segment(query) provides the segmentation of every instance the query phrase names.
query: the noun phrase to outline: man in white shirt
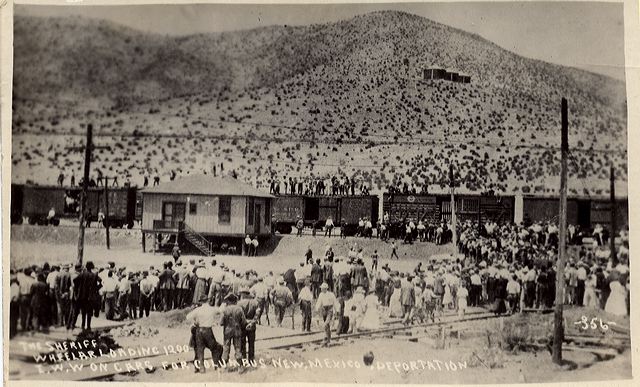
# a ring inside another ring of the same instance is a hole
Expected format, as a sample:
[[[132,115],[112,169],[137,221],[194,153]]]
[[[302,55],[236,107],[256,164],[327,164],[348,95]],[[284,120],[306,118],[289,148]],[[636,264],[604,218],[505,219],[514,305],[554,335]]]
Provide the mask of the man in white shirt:
[[[517,280],[517,276],[514,274],[512,274],[507,285],[507,300],[509,304],[509,309],[510,313],[515,313],[517,307],[519,302],[520,298],[521,287]]]
[[[45,281],[48,285],[49,291],[48,297],[51,304],[51,316],[53,324],[58,325],[62,318],[59,314],[59,308],[57,307],[56,292],[56,284],[57,278],[59,274],[59,267],[55,265],[51,267],[52,271],[47,275]]]
[[[148,271],[144,270],[142,274],[143,278],[140,282],[139,287],[140,285],[140,316],[143,317],[146,313],[146,317],[149,317],[153,295],[155,292],[155,286],[153,281],[149,278]]]
[[[581,262],[578,264],[577,275],[576,298],[576,304],[582,305],[584,297],[585,287],[585,283],[587,279],[588,274],[584,262]]]
[[[256,316],[257,323],[261,325],[261,317],[264,312],[268,325],[270,325],[269,316],[269,295],[270,291],[268,287],[264,282],[263,277],[258,277],[258,282],[251,287],[250,290],[251,294],[255,297],[259,307],[259,311]]]
[[[222,345],[217,342],[213,332],[212,327],[217,324],[220,320],[219,308],[212,306],[213,299],[192,311],[186,316],[186,320],[191,322],[192,326],[191,330],[192,334],[192,338],[195,349],[195,358],[194,362],[195,372],[204,373],[206,368],[204,365],[204,356],[205,348],[210,349],[212,356],[212,360],[214,364],[219,364],[223,350]]]
[[[152,283],[154,287],[154,290],[152,298],[152,303],[151,305],[153,310],[159,310],[160,308],[160,304],[161,298],[159,292],[157,291],[159,282],[159,276],[158,278],[159,271],[155,269],[151,265],[149,272],[149,278]]]
[[[251,256],[252,254],[252,241],[251,237],[247,234],[244,240],[245,252],[246,255]]]
[[[369,238],[372,238],[373,232],[373,227],[372,223],[370,219],[365,219],[365,236]]]
[[[322,318],[325,332],[325,345],[329,345],[331,338],[331,323],[335,312],[339,307],[334,293],[328,290],[329,287],[327,283],[322,283],[320,288],[321,292],[318,297],[315,308]]]
[[[128,309],[129,302],[129,298],[131,291],[131,284],[128,277],[129,277],[128,273],[123,273],[123,275],[119,282],[118,287],[118,308],[121,314],[127,313]]]
[[[312,313],[312,308],[313,296],[310,285],[310,279],[305,280],[305,284],[298,295],[298,299],[302,315],[302,330],[305,331],[310,332],[311,321]]]
[[[252,250],[253,256],[255,256],[257,255],[258,245],[259,247],[259,242],[256,235],[254,237],[251,242],[252,246]]]
[[[114,319],[116,305],[118,286],[118,280],[113,277],[113,272],[109,270],[107,277],[102,283],[102,287],[99,291],[101,296],[103,296],[105,304],[105,315],[106,319],[110,320]]]
[[[470,306],[476,306],[474,307],[480,306],[480,302],[482,290],[482,283],[481,278],[479,274],[479,270],[475,269],[470,277],[470,284],[471,282],[470,290]]]
[[[207,273],[205,274],[206,269],[203,267],[201,272],[196,271],[196,275],[199,279],[201,275],[206,276],[210,282],[209,289],[207,297],[208,300],[214,300],[214,306],[220,306],[222,302],[222,285],[225,279],[225,272],[221,267],[217,265],[217,261],[214,259],[211,263],[211,267],[209,268]]]

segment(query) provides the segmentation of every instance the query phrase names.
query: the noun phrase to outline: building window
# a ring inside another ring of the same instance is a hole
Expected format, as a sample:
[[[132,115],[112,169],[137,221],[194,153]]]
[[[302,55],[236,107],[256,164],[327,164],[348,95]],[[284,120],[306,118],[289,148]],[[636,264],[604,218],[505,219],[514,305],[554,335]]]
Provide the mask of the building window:
[[[197,203],[190,203],[189,206],[189,214],[192,215],[196,215],[197,213]]]
[[[231,208],[231,197],[220,197],[219,200],[218,220],[220,224],[230,224]]]
[[[271,216],[270,212],[271,208],[271,203],[268,199],[265,204],[265,215],[264,222],[265,226],[269,226],[271,220]]]
[[[247,224],[251,227],[254,223],[254,199],[252,198],[247,198],[248,214]]]

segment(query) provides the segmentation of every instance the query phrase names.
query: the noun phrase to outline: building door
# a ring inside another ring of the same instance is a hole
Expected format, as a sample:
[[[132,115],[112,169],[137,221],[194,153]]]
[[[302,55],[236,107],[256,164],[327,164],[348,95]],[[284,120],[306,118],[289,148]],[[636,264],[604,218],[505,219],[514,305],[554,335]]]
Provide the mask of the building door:
[[[261,223],[261,212],[262,208],[261,204],[256,204],[255,209],[254,234],[260,234],[261,230],[260,231]]]
[[[186,204],[179,202],[163,202],[162,215],[162,219],[165,223],[165,227],[172,228],[178,228],[180,222],[184,222],[185,218]]]

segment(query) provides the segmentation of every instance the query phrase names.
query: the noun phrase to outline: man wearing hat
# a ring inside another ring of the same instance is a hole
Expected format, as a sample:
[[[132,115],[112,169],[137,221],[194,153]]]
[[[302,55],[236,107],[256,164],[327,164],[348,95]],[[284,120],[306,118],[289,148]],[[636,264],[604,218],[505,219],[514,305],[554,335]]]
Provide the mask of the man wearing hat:
[[[213,363],[219,364],[223,350],[221,346],[216,340],[212,328],[217,322],[215,321],[216,315],[215,307],[212,304],[212,302],[208,302],[190,312],[185,318],[192,323],[192,336],[194,340],[195,348],[195,358],[194,362],[195,372],[205,373],[204,358],[204,353],[206,347],[211,351]]]
[[[306,278],[305,283],[298,296],[298,302],[299,302],[302,315],[302,330],[305,331],[310,332],[311,319],[312,315],[312,308],[313,296],[310,285],[310,279]]]
[[[70,289],[70,296],[69,294],[70,302],[70,309],[68,317],[66,326],[68,330],[75,328],[78,316],[80,312],[80,307],[78,302],[77,291],[75,287],[75,279],[81,274],[82,270],[82,266],[80,263],[76,263],[74,267],[74,271],[70,273],[71,284]]]
[[[359,286],[361,286],[364,288],[365,292],[368,291],[369,284],[368,283],[367,271],[362,260],[358,258],[356,265],[353,266],[351,270],[351,287],[355,289]]]
[[[208,300],[215,300],[215,306],[220,306],[222,302],[223,294],[222,285],[225,280],[226,275],[223,269],[223,264],[217,267],[217,262],[214,258],[211,262],[211,267],[209,270],[210,285],[208,295]]]
[[[242,350],[242,357],[248,359],[251,363],[254,359],[255,349],[256,328],[257,320],[260,312],[260,308],[258,302],[254,298],[249,289],[247,287],[240,289],[241,300],[238,302],[238,306],[242,309],[247,322],[247,323],[242,332],[241,346]]]
[[[102,283],[97,274],[93,272],[94,266],[93,261],[87,261],[85,265],[85,270],[76,277],[73,283],[74,293],[74,297],[77,302],[80,311],[82,315],[82,329],[91,330],[91,321],[93,314],[100,299],[98,292],[102,286]]]
[[[244,254],[246,254],[248,256],[252,256],[252,240],[249,234],[247,234],[244,240]]]
[[[153,281],[149,278],[147,269],[142,272],[142,278],[139,285],[140,289],[140,296],[139,300],[140,312],[140,317],[149,317],[150,310],[154,292],[155,288]]]
[[[310,277],[310,272],[311,266],[309,265],[305,265],[304,261],[299,263],[299,268],[296,269],[294,274],[296,281],[296,289],[299,293],[302,289],[304,287],[307,275],[307,271],[308,272]]]
[[[206,302],[209,289],[208,288],[208,281],[209,273],[204,264],[203,261],[199,261],[195,268],[195,276],[196,280],[192,302],[194,304],[201,304]]]
[[[59,320],[60,326],[66,326],[69,318],[71,294],[71,288],[72,282],[68,264],[63,264],[60,272],[55,281],[55,294],[58,307]]]
[[[311,272],[311,284],[313,293],[315,298],[317,298],[320,292],[320,286],[323,280],[324,272],[323,268],[320,264],[320,259],[316,259],[316,262],[312,265]]]
[[[296,224],[297,232],[297,236],[301,237],[304,227],[304,223],[301,217],[298,216],[298,218]]]
[[[181,251],[177,240],[176,240],[172,249],[172,256],[174,260],[174,262],[177,262],[181,255]]]
[[[277,326],[280,327],[284,318],[285,312],[287,307],[293,303],[294,299],[291,291],[284,284],[284,279],[280,277],[277,282],[277,286],[273,289],[272,294],[272,298],[277,318]]]
[[[175,272],[172,268],[173,264],[170,260],[164,264],[164,268],[162,272],[159,277],[159,288],[161,293],[162,299],[162,308],[165,312],[173,309],[175,285],[175,280],[174,278]]]
[[[403,309],[403,322],[406,326],[413,318],[413,309],[416,304],[416,300],[415,287],[412,285],[410,276],[406,276],[408,277],[401,280],[400,298]]]
[[[241,307],[237,305],[236,306],[237,298],[236,294],[230,293],[224,299],[227,305],[224,309],[221,324],[224,329],[224,339],[222,359],[225,363],[229,361],[231,347],[233,344],[235,360],[242,365],[242,342],[243,332],[247,325],[247,321]]]
[[[331,338],[331,323],[333,318],[334,312],[340,306],[337,304],[337,300],[334,294],[328,290],[329,288],[328,284],[324,283],[320,286],[321,292],[316,302],[316,312],[320,313],[322,317],[324,325],[325,333],[325,345],[329,345]]]
[[[261,317],[264,312],[268,325],[270,325],[269,316],[268,317],[269,307],[269,290],[262,277],[258,277],[258,282],[252,286],[250,290],[257,302],[259,307],[256,313],[256,319],[258,324],[262,323],[261,322]]]

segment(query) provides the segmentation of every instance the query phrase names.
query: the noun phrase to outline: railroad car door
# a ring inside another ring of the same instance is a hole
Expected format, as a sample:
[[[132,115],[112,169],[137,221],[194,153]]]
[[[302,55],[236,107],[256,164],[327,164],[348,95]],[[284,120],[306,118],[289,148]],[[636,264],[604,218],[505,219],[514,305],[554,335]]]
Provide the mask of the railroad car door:
[[[304,221],[312,221],[319,220],[319,198],[314,198],[310,197],[305,199],[304,214]]]
[[[588,200],[577,200],[577,222],[579,226],[583,229],[589,229],[591,225],[591,202]]]

